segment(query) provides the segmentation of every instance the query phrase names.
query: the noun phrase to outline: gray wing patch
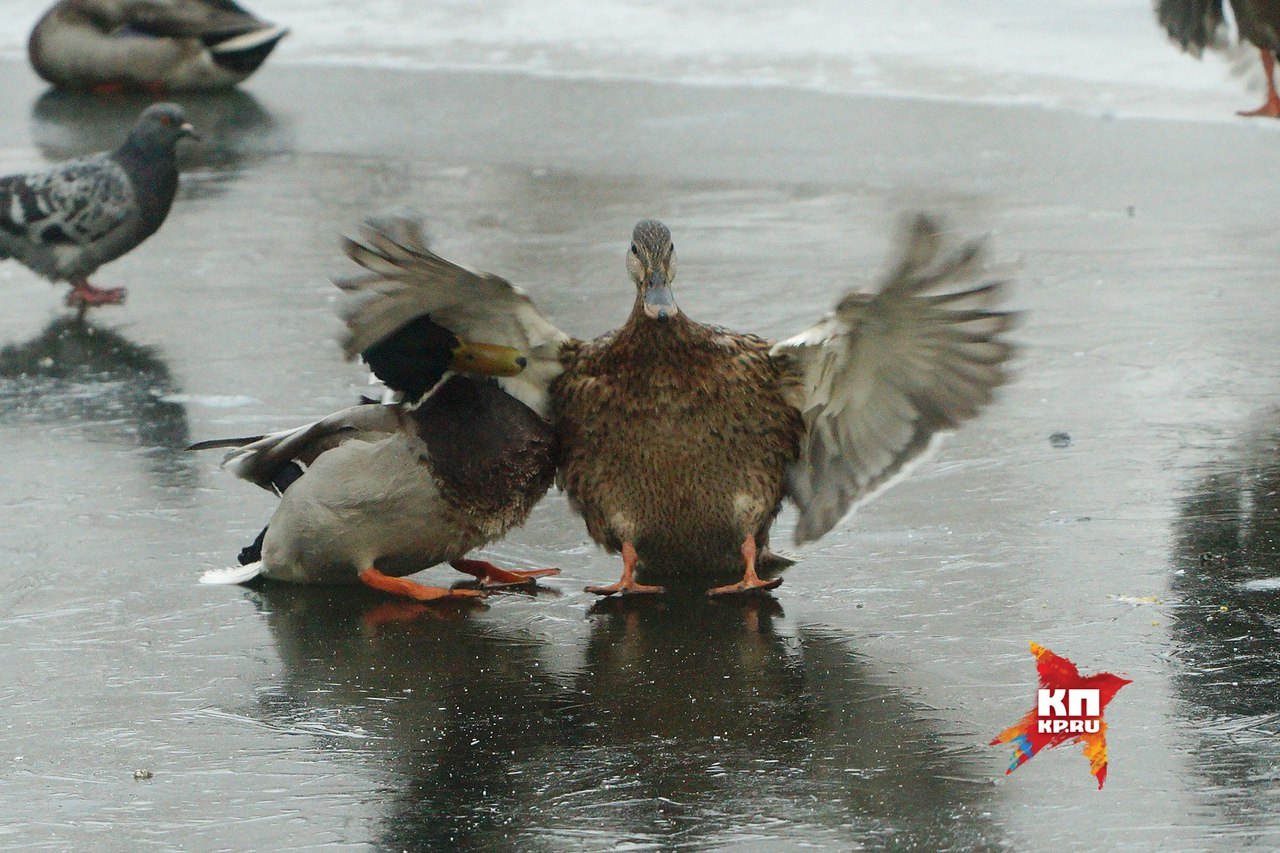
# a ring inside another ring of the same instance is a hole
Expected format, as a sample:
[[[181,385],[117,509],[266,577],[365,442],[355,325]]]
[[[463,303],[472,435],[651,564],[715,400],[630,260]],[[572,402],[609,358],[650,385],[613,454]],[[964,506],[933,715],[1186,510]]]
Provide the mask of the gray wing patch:
[[[90,272],[106,259],[98,249],[101,244],[116,242],[115,237],[137,217],[136,194],[123,169],[104,154],[87,160],[73,161],[43,172],[0,178],[0,252],[14,256],[45,276],[57,278]]]

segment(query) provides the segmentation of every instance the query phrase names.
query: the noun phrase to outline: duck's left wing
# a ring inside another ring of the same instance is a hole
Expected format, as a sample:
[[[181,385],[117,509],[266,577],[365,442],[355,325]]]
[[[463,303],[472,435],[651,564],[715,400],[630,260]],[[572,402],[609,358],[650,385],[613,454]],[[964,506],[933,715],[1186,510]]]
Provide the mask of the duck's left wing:
[[[802,413],[806,429],[799,458],[787,470],[787,493],[801,510],[794,537],[798,545],[819,538],[862,501],[904,473],[904,467],[927,449],[933,436],[975,415],[1006,377],[1004,366],[1013,349],[999,337],[1015,319],[1012,313],[993,310],[1000,297],[1001,283],[974,284],[982,246],[976,240],[944,256],[942,235],[935,221],[920,215],[910,227],[902,259],[875,294],[850,293],[818,324],[772,347],[771,354],[791,382],[787,397]]]
[[[370,273],[340,279],[335,282],[349,297],[340,310],[348,330],[342,345],[349,359],[376,345],[412,351],[417,343],[411,339],[414,321],[425,316],[464,340],[514,348],[529,362],[519,375],[498,380],[504,389],[546,418],[549,411],[548,387],[561,370],[560,350],[571,338],[550,323],[523,291],[497,275],[472,272],[429,251],[418,217],[410,212],[399,212],[367,219],[361,240],[346,239],[343,246],[347,255]]]

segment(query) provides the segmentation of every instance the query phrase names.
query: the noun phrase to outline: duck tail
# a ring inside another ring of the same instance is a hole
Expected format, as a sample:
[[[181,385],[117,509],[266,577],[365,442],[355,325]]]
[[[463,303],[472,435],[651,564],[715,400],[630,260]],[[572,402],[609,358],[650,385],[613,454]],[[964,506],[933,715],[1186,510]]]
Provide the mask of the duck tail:
[[[234,448],[239,448],[258,441],[267,436],[264,435],[258,435],[246,437],[207,440],[195,443],[184,449],[187,451],[199,451],[211,449]]]
[[[200,584],[223,585],[244,584],[258,577],[264,569],[262,561],[256,561],[246,565],[227,568],[210,570],[201,575],[199,580]]]
[[[268,26],[207,45],[210,55],[215,63],[228,71],[239,74],[248,74],[256,71],[273,51],[281,39],[289,32],[287,28],[279,26]]]

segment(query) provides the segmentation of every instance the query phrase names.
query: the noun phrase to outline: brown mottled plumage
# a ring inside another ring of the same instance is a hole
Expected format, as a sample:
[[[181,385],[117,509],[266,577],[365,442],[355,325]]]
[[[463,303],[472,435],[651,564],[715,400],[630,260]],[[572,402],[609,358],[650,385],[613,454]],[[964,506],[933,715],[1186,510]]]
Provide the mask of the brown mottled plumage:
[[[564,372],[550,387],[562,446],[560,482],[596,542],[615,554],[630,540],[646,568],[672,574],[724,574],[742,569],[739,548],[749,534],[763,548],[782,499],[785,467],[797,458],[803,427],[799,412],[783,399],[783,377],[769,355],[769,341],[694,322],[682,313],[661,321],[647,320],[640,300],[624,327],[595,340],[567,346],[563,353]]]
[[[416,223],[403,217],[369,222],[370,245],[350,244],[347,253],[371,273],[343,285],[359,298],[345,314],[355,350],[425,315],[465,337],[514,348],[527,358],[520,376],[497,381],[552,423],[560,445],[559,480],[595,542],[623,556],[623,575],[616,584],[587,589],[600,594],[662,591],[637,582],[637,570],[709,577],[741,570],[741,582],[710,590],[714,594],[770,589],[782,581],[757,576],[772,523],[785,497],[799,506],[796,542],[817,540],[858,504],[889,484],[928,448],[934,435],[974,416],[1003,381],[1011,347],[1000,339],[1013,315],[992,309],[1001,296],[998,282],[969,286],[980,256],[977,242],[945,255],[942,232],[924,216],[916,218],[904,242],[902,257],[874,294],[848,294],[820,323],[778,344],[693,321],[681,313],[672,293],[676,259],[668,228],[653,219],[637,223],[626,264],[637,294],[632,312],[623,327],[588,343],[570,338],[547,322],[524,293],[497,276],[470,272],[428,251]]]

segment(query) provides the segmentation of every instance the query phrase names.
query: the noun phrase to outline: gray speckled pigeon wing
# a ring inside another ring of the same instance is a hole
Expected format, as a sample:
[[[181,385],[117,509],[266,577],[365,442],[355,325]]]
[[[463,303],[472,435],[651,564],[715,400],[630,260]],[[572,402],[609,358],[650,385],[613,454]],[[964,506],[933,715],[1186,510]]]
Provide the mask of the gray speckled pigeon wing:
[[[87,159],[69,162],[43,172],[0,178],[0,252],[17,258],[42,275],[56,279],[87,274],[127,250],[139,215],[135,190],[123,168],[104,154]]]

